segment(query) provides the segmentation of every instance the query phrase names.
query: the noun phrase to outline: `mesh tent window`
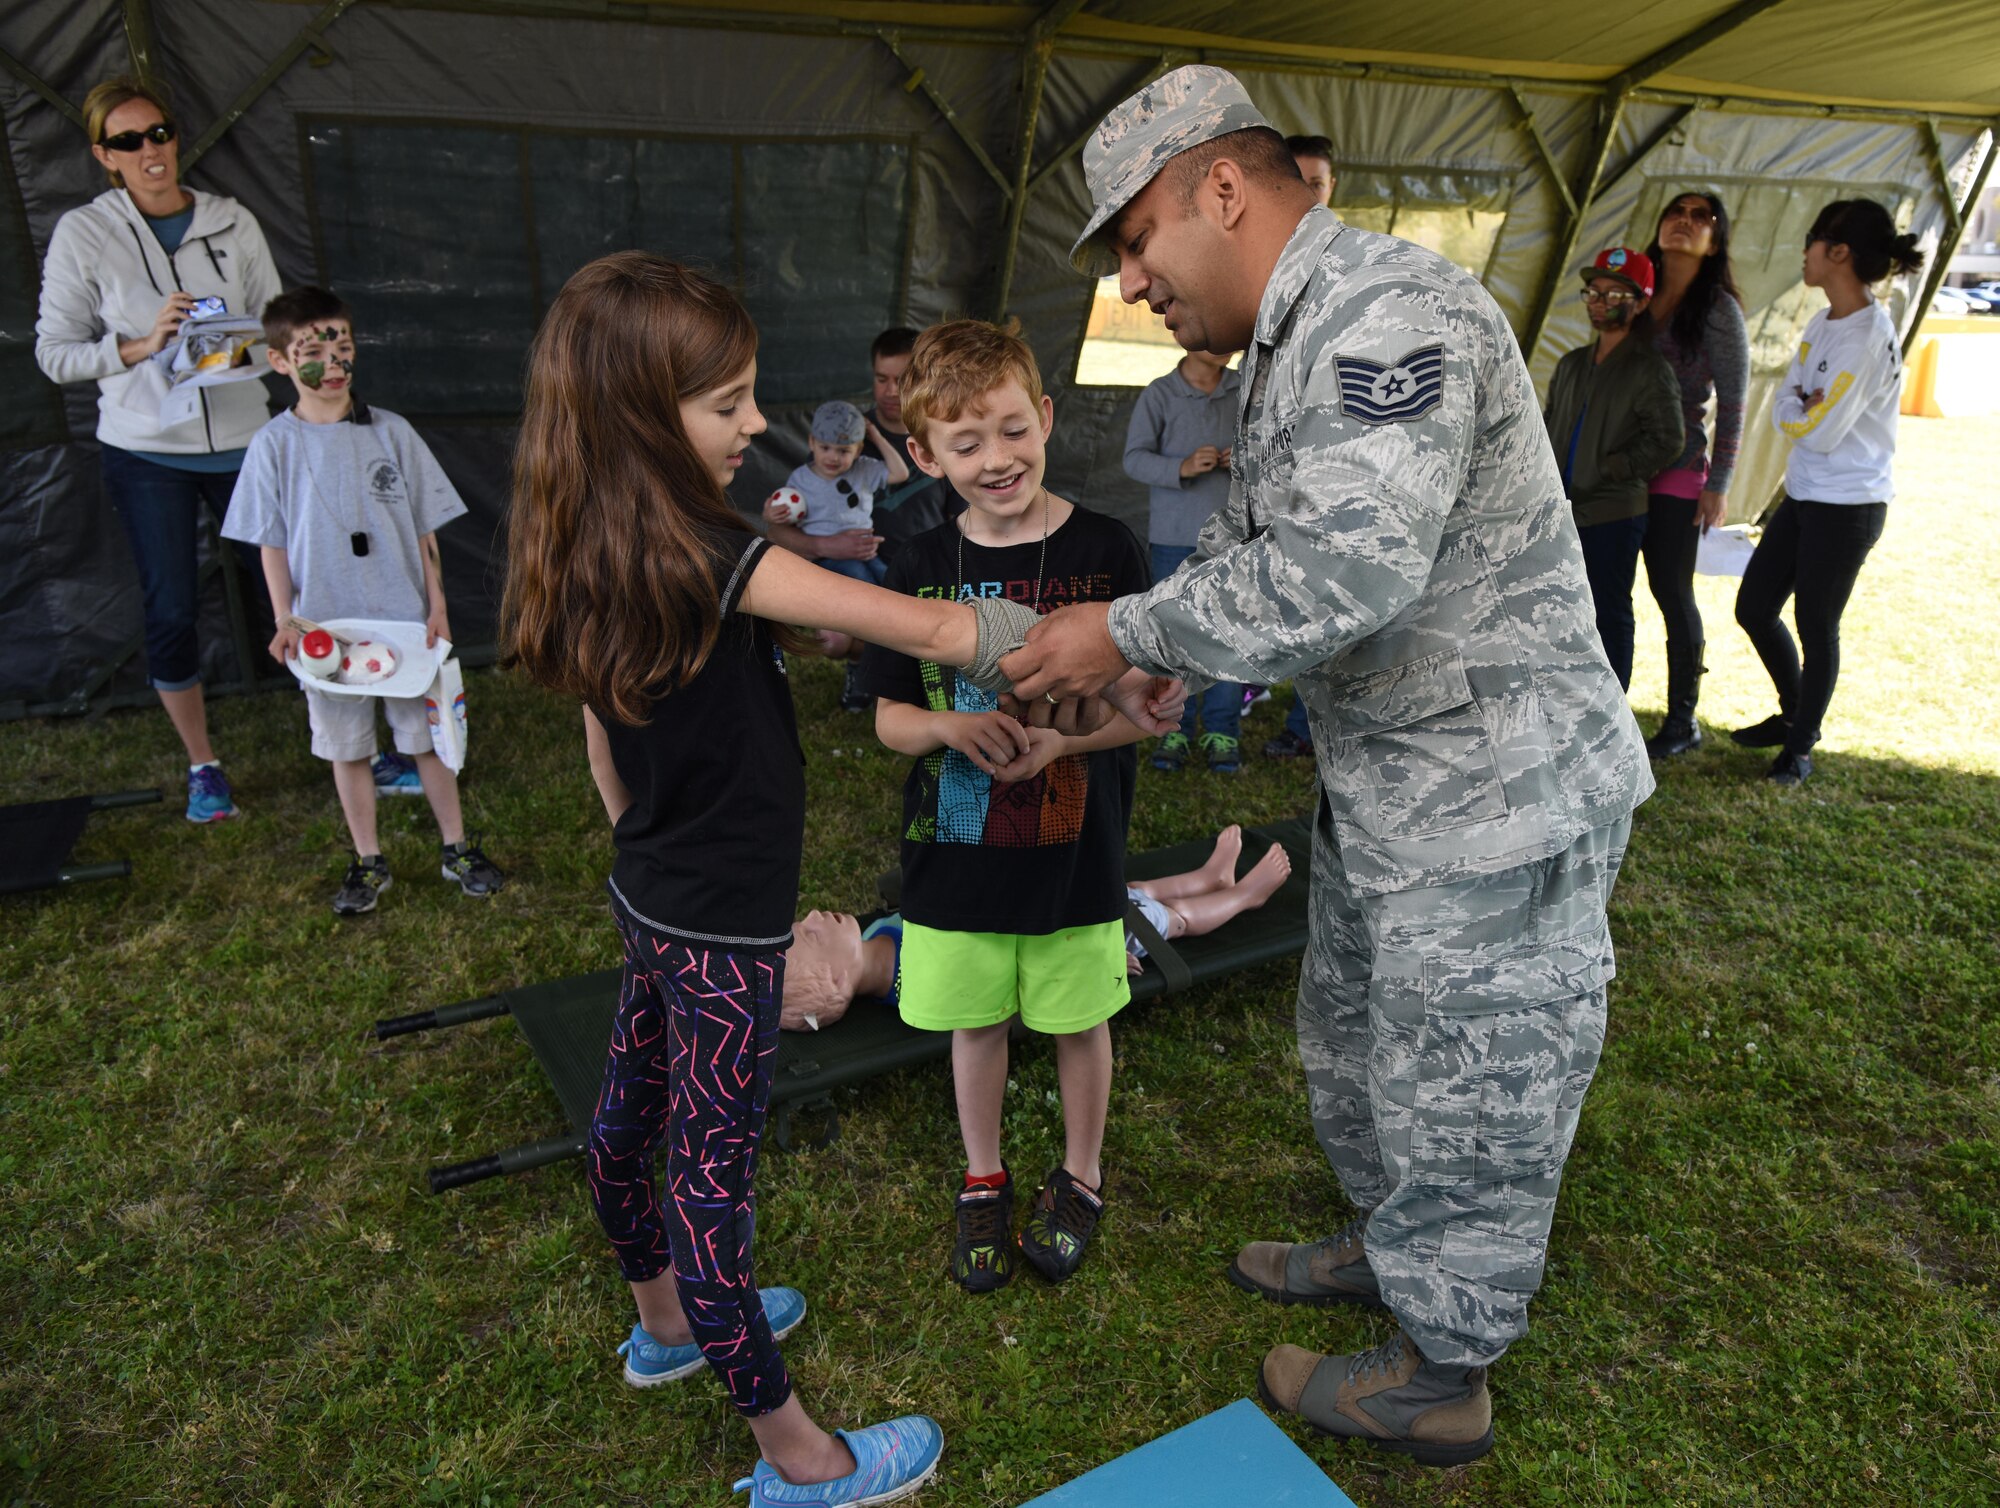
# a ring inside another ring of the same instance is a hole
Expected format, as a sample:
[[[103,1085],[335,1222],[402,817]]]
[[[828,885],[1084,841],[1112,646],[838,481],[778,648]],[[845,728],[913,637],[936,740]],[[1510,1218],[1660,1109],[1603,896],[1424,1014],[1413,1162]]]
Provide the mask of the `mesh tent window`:
[[[903,316],[911,235],[910,140],[872,136],[740,140],[415,121],[321,117],[301,121],[318,276],[353,306],[374,388],[398,411],[430,418],[505,418],[516,414],[528,344],[548,302],[577,267],[609,251],[640,246],[699,266],[736,288],[760,328],[760,397],[768,404],[807,403],[849,386],[855,352]]]
[[[1359,228],[1394,234],[1442,254],[1475,276],[1482,277],[1498,243],[1514,190],[1509,173],[1478,169],[1387,168],[1373,165],[1337,164],[1333,208],[1344,221]],[[1096,283],[1072,382],[1087,387],[1143,387],[1176,366],[1182,351],[1159,317],[1142,305],[1124,305],[1114,276]]]
[[[1505,222],[1513,192],[1513,176],[1501,171],[1399,167],[1336,162],[1332,207],[1343,220],[1357,227],[1394,235],[1427,247],[1483,280]]]

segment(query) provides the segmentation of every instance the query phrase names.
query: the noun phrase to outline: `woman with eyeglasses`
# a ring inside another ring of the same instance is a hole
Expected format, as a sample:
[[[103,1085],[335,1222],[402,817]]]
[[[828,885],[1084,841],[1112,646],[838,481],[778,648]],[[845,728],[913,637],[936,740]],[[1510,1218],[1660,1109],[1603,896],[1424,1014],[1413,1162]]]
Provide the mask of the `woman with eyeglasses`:
[[[1694,591],[1696,549],[1702,533],[1725,520],[1727,491],[1741,440],[1750,365],[1749,335],[1729,256],[1729,222],[1721,199],[1709,193],[1679,193],[1664,209],[1647,253],[1658,273],[1659,285],[1651,310],[1658,348],[1672,366],[1680,387],[1685,439],[1681,457],[1651,482],[1643,553],[1649,585],[1665,623],[1668,670],[1667,713],[1646,748],[1655,759],[1687,753],[1700,746],[1702,737],[1696,713],[1705,634]],[[1712,395],[1715,401],[1714,436],[1704,429],[1705,409]]]
[[[219,521],[226,511],[247,441],[268,417],[264,387],[253,381],[201,389],[199,414],[184,423],[163,427],[157,408],[164,383],[137,369],[168,349],[199,300],[218,297],[229,315],[258,317],[281,286],[260,226],[247,210],[230,198],[185,188],[179,181],[177,130],[160,91],[123,77],[100,84],[85,98],[84,113],[93,155],[109,176],[110,189],[57,221],[43,270],[36,350],[41,370],[57,384],[97,382],[103,490],[127,531],[142,588],[148,677],[185,747],[190,769],[187,818],[202,824],[238,815],[208,735],[196,632],[198,600],[197,537],[204,503]],[[246,561],[250,591],[262,598],[261,568],[252,549]]]
[[[1902,361],[1897,324],[1870,290],[1892,274],[1913,275],[1926,261],[1914,235],[1898,232],[1888,209],[1872,199],[1835,200],[1820,211],[1806,239],[1801,280],[1824,295],[1829,306],[1810,318],[1772,410],[1772,424],[1791,443],[1783,496],[1748,563],[1734,609],[1774,684],[1780,711],[1730,736],[1744,747],[1779,749],[1765,777],[1783,787],[1807,780],[1840,668],[1840,620],[1860,570],[1886,523],[1901,395]],[[1798,644],[1780,617],[1787,598],[1793,599]]]

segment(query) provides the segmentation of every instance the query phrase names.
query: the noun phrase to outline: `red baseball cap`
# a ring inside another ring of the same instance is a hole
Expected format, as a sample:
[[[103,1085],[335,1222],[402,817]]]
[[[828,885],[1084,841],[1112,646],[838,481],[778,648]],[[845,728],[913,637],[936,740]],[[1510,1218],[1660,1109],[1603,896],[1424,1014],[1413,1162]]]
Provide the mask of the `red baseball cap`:
[[[1590,265],[1578,269],[1580,277],[1587,283],[1595,278],[1606,277],[1622,282],[1643,297],[1650,298],[1655,290],[1655,270],[1649,257],[1640,251],[1620,246],[1602,250]]]

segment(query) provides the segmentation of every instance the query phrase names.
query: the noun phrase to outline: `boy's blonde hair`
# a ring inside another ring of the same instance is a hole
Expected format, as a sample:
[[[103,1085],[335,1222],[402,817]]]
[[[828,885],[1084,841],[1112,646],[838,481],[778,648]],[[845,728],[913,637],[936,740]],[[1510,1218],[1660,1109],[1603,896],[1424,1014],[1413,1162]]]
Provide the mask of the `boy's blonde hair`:
[[[962,319],[933,326],[919,335],[912,350],[910,364],[901,380],[902,420],[910,434],[929,449],[926,432],[928,425],[947,423],[980,406],[985,397],[1012,379],[1021,383],[1033,405],[1039,408],[1044,391],[1035,357],[1019,333],[1019,322],[1011,319],[1005,328],[986,321]]]

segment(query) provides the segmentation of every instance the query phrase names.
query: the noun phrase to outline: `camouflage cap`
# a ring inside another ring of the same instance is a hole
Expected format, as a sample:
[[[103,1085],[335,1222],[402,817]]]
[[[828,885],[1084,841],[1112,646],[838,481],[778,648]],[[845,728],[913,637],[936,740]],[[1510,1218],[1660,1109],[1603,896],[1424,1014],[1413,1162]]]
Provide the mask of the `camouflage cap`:
[[[1212,65],[1194,64],[1177,68],[1144,87],[1109,113],[1083,147],[1083,167],[1094,205],[1092,216],[1072,249],[1071,262],[1080,271],[1101,277],[1116,270],[1116,259],[1097,239],[1108,224],[1177,154],[1229,133],[1269,125],[1234,74]]]

